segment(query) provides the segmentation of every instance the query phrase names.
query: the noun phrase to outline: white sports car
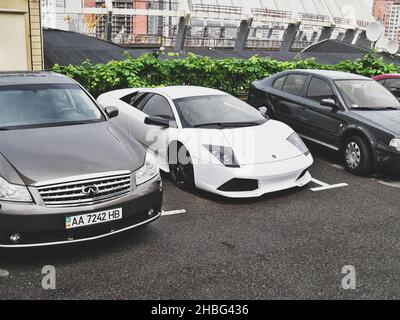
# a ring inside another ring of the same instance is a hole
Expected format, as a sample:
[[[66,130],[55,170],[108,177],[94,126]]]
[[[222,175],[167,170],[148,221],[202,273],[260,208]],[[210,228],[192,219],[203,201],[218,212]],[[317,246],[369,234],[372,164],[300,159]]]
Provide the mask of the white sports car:
[[[300,187],[309,183],[311,179],[308,169],[313,164],[313,159],[309,151],[299,136],[289,127],[283,123],[268,119],[250,105],[226,93],[217,90],[201,87],[175,86],[162,88],[144,89],[125,89],[108,92],[98,97],[98,101],[103,107],[114,106],[119,107],[119,116],[113,119],[116,123],[143,144],[155,157],[161,170],[169,172],[175,184],[184,189],[195,187],[224,196],[234,198],[257,197],[267,193],[294,187]]]

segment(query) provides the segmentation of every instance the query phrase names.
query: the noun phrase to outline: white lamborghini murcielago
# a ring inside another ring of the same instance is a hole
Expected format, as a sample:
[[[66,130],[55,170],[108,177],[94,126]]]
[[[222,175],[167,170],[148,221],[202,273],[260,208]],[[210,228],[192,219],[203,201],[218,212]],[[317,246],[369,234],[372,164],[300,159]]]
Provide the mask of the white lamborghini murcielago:
[[[185,86],[145,89],[125,89],[108,92],[98,97],[98,102],[103,106],[115,106],[119,108],[119,116],[112,120],[140,142],[155,158],[161,170],[171,174],[172,179],[176,185],[184,189],[195,187],[224,196],[233,198],[256,197],[264,194],[294,187],[301,187],[309,183],[312,178],[307,169],[313,164],[313,158],[303,141],[289,126],[277,121],[268,119],[257,110],[246,103],[226,93],[209,88]]]

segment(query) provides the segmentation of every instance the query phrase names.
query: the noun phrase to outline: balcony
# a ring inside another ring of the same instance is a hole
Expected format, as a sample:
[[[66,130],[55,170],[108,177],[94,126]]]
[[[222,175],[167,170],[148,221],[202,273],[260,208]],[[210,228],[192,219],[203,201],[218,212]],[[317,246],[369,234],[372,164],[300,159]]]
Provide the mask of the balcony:
[[[299,13],[299,17],[301,21],[312,23],[321,24],[328,24],[331,22],[330,17],[326,15],[322,15],[305,13]]]
[[[260,19],[264,18],[269,19],[287,20],[291,20],[293,17],[292,12],[288,11],[276,10],[272,10],[264,8],[263,9],[259,8],[253,8],[252,11],[253,15],[256,19]]]
[[[188,48],[208,48],[228,49],[232,49],[234,48],[236,39],[228,38],[205,38],[191,37],[187,37],[185,43],[185,47]]]
[[[258,39],[248,39],[246,43],[246,44],[245,48],[251,50],[264,50],[279,51],[283,40]]]

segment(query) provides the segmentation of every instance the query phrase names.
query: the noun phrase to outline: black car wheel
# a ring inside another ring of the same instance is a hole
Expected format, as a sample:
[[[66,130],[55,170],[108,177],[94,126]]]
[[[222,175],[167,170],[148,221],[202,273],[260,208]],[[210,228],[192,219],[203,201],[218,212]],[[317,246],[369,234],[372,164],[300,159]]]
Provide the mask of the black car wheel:
[[[347,139],[343,148],[344,162],[347,170],[354,174],[359,175],[364,175],[368,173],[371,169],[372,157],[370,150],[367,143],[364,138],[358,136],[354,136]]]
[[[169,166],[172,179],[175,185],[182,189],[186,190],[190,190],[194,188],[194,173],[192,161],[189,153],[185,146],[178,144],[173,150],[174,156],[170,157],[170,161]],[[174,155],[176,150],[176,156]]]

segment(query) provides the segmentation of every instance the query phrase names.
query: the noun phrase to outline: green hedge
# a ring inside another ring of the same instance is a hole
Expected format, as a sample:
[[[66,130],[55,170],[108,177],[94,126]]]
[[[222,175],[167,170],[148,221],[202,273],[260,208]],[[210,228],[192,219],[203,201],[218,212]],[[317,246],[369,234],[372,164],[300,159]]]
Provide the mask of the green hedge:
[[[298,58],[289,62],[278,61],[267,57],[263,58],[256,56],[246,59],[227,58],[223,59],[216,59],[189,54],[184,57],[170,53],[162,59],[156,54],[146,54],[136,59],[126,55],[126,59],[121,61],[112,61],[106,64],[93,65],[88,61],[76,66],[70,65],[63,67],[56,65],[50,70],[65,74],[75,79],[91,92],[95,97],[104,92],[115,89],[131,87],[146,87],[180,85],[195,85],[216,88],[238,96],[246,93],[252,81],[263,78],[278,72],[291,69],[321,69],[345,71],[360,74],[370,77],[385,73],[400,73],[400,67],[393,64],[386,64],[382,58],[377,58],[374,51],[357,60],[353,61],[343,61],[336,65],[319,64],[313,59],[304,59]]]

